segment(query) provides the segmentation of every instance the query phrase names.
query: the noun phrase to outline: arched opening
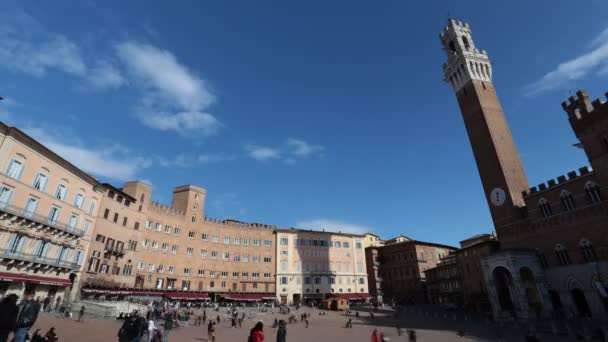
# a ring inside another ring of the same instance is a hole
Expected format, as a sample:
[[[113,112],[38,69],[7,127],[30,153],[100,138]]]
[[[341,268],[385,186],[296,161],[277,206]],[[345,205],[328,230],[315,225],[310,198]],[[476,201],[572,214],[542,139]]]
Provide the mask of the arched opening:
[[[453,41],[450,41],[449,44],[449,48],[451,52],[456,52],[456,50],[455,45]]]
[[[498,299],[501,309],[513,312],[514,308],[513,302],[511,296],[510,288],[513,286],[513,282],[511,274],[506,268],[502,267],[496,267],[492,273],[493,280],[495,285]]]
[[[541,212],[542,216],[546,218],[552,216],[552,209],[550,204],[545,198],[541,198],[538,203],[539,209]]]
[[[571,296],[577,310],[579,317],[591,317],[591,311],[583,291],[578,288],[576,288],[571,290]]]
[[[576,209],[576,203],[575,203],[573,195],[569,191],[565,190],[563,190],[560,195],[560,200],[562,204],[563,209],[566,211],[571,211]]]
[[[531,310],[536,314],[537,318],[539,318],[541,313],[542,308],[542,304],[540,295],[536,286],[535,278],[531,270],[527,267],[522,267],[520,270],[520,275],[522,286],[525,291],[527,299],[528,304]]]
[[[585,191],[590,202],[593,203],[598,203],[602,201],[602,199],[599,187],[596,182],[588,181],[585,185]]]
[[[468,49],[470,48],[470,44],[468,40],[465,36],[462,36],[462,39],[465,49],[469,50]]]

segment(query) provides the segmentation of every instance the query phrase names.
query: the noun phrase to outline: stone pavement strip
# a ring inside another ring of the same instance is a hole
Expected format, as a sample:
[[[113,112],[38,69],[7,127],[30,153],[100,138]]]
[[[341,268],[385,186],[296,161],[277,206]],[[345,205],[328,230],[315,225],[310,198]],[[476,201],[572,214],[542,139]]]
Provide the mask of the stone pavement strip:
[[[370,336],[374,328],[383,332],[390,341],[408,341],[406,336],[397,336],[395,328],[391,326],[376,326],[362,320],[353,319],[353,329],[344,328],[347,318],[340,313],[331,312],[324,316],[315,316],[316,312],[312,311],[309,329],[302,323],[287,324],[287,341],[291,342],[302,341],[325,342],[370,341]],[[117,341],[117,333],[122,323],[121,321],[106,319],[86,318],[83,323],[70,319],[59,318],[54,315],[42,314],[31,332],[40,329],[43,335],[51,326],[55,326],[60,342],[105,341]],[[246,342],[249,330],[259,319],[264,322],[265,341],[276,341],[276,329],[271,327],[274,316],[268,313],[256,313],[254,319],[246,319],[242,329],[230,328],[230,321],[224,316],[216,334],[218,342]],[[494,341],[495,339],[476,336],[457,337],[455,330],[426,329],[416,329],[419,342],[456,341],[460,342],[477,341]],[[170,335],[169,341],[207,341],[206,326],[194,327],[190,326],[174,329]],[[523,337],[516,338],[512,337],[507,341],[523,341]],[[287,316],[276,314],[277,318],[287,320]],[[551,337],[550,341],[554,342],[563,340]],[[216,313],[211,313],[209,317],[216,317]]]

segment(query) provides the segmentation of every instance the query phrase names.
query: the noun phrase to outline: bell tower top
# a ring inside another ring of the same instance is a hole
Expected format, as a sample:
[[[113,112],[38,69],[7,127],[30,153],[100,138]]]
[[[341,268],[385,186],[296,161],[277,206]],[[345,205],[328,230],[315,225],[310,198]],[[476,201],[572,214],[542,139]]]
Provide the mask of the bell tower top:
[[[485,50],[476,49],[469,24],[452,19],[449,19],[447,24],[439,36],[443,49],[447,56],[447,63],[443,64],[445,79],[456,93],[471,80],[476,80],[488,82],[492,82],[492,66]]]

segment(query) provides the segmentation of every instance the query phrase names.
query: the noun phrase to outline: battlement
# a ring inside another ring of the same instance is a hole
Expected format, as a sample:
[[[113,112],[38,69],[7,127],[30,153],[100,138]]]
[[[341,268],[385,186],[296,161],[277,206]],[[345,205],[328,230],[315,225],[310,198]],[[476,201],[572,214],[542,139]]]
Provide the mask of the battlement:
[[[176,216],[185,216],[185,211],[181,210],[156,202],[152,201],[149,210],[163,215]]]
[[[271,229],[275,229],[278,227],[274,225],[256,223],[249,223],[235,220],[227,219],[216,219],[208,217],[209,216],[204,216],[203,220],[207,223],[210,223],[222,225],[229,227],[238,228],[250,228]]]
[[[592,171],[586,166],[578,169],[578,173],[575,171],[568,172],[566,175],[561,175],[556,178],[558,179],[551,179],[544,183],[539,184],[538,186],[532,187],[528,190],[522,192],[524,198],[553,188],[557,186],[591,174]]]
[[[589,115],[596,110],[603,106],[606,106],[606,103],[603,99],[599,98],[591,102],[587,94],[584,90],[580,90],[576,92],[576,96],[570,96],[567,101],[562,102],[562,106],[564,110],[568,113],[569,118],[572,120],[579,120],[584,118]],[[604,95],[608,98],[608,92]]]

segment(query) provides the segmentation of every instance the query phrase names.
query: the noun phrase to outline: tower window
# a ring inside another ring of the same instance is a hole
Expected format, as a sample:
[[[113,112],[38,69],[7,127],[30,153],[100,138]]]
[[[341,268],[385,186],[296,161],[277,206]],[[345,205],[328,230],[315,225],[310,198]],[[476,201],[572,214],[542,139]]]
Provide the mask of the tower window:
[[[561,244],[557,244],[555,247],[555,252],[558,259],[561,265],[567,265],[571,264],[571,260],[569,256],[568,252]]]
[[[450,41],[449,43],[449,47],[450,51],[455,52],[456,52],[456,50],[455,45],[453,41]]]
[[[602,199],[599,186],[594,182],[590,181],[585,184],[585,191],[591,203],[598,203],[602,201]]]
[[[544,198],[541,198],[539,201],[539,210],[540,210],[542,215],[546,218],[552,216],[552,211],[550,203]]]
[[[565,190],[563,190],[560,195],[560,200],[565,211],[571,211],[575,209],[576,207],[573,196],[572,195],[569,191]]]
[[[462,39],[465,49],[469,50],[470,46],[468,39],[464,36],[462,36]]]
[[[582,239],[579,243],[579,247],[584,258],[585,262],[592,262],[597,260],[597,256],[590,241],[586,239]]]

